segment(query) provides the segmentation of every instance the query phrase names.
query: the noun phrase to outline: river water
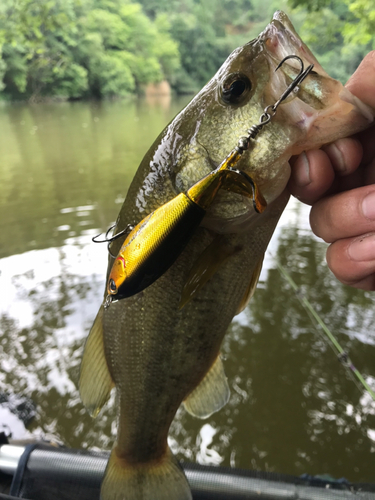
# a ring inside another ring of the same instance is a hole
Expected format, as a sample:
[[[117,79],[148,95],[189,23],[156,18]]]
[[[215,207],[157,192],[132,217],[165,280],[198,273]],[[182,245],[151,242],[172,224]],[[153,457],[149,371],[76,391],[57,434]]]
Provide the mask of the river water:
[[[102,298],[107,259],[105,245],[93,245],[91,237],[107,228],[115,220],[137,165],[153,140],[185,102],[166,100],[154,101],[127,101],[4,106],[0,110],[0,336],[0,393],[30,397],[36,408],[36,416],[26,428],[18,423],[12,414],[0,408],[0,424],[10,425],[15,439],[27,436],[56,440],[74,448],[111,449],[116,425],[114,397],[95,421],[90,418],[81,404],[76,388],[83,345]],[[292,200],[286,210],[271,242],[257,292],[248,307],[234,319],[224,342],[225,366],[231,389],[231,400],[225,408],[205,421],[198,421],[180,409],[171,429],[170,444],[180,459],[207,464],[224,465],[294,474],[327,474],[355,481],[375,481],[375,404],[365,390],[354,382],[302,305],[301,298],[306,296],[345,349],[370,386],[375,390],[375,366],[374,295],[341,286],[329,272],[324,260],[325,245],[311,234],[308,224],[308,208]],[[299,287],[299,297],[278,270],[277,259],[284,265]]]

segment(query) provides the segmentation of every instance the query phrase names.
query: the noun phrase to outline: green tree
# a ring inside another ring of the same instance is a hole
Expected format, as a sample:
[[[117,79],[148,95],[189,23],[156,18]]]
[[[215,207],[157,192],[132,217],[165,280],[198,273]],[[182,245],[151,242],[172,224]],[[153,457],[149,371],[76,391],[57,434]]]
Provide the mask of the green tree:
[[[143,12],[140,5],[127,0],[3,0],[0,9],[0,42],[1,54],[0,75],[4,91],[13,98],[29,98],[34,100],[42,96],[60,96],[66,98],[77,98],[93,95],[100,97],[124,95],[139,89],[144,84],[170,78],[179,66],[179,56],[177,43],[173,41],[169,33],[169,24],[165,18],[153,23]]]
[[[375,3],[371,0],[317,0],[313,2],[306,0],[290,0],[290,4],[296,8],[296,14],[304,17],[300,32],[303,39],[310,47],[317,56],[322,65],[328,70],[331,76],[345,82],[355,70],[366,53],[375,48],[374,32],[375,28]]]
[[[357,22],[347,22],[344,28],[344,39],[349,43],[365,45],[375,49],[375,40],[374,36],[375,32],[375,4],[373,0],[358,0],[350,2],[347,0],[349,11],[355,18]]]
[[[169,28],[167,21],[154,23],[143,13],[140,5],[136,4],[112,1],[98,2],[93,3],[98,7],[90,11],[80,19],[80,30],[83,35],[76,52],[80,64],[87,69],[89,77],[89,83],[92,93],[97,96],[123,95],[140,88],[144,84],[161,81],[164,77],[169,77],[179,65],[179,55],[177,45],[171,38],[168,32]]]
[[[43,92],[49,95],[60,95],[68,97],[79,97],[87,87],[87,80],[86,71],[74,62],[71,53],[71,48],[74,44],[77,31],[75,24],[74,7],[74,0],[39,1],[35,0],[4,0],[0,13],[0,34],[2,45],[2,60],[4,67],[3,86],[15,95],[19,96],[26,93],[33,99]]]
[[[175,78],[172,82],[177,92],[190,92],[198,90],[210,79],[233,49],[244,42],[249,40],[249,32],[258,16],[252,0],[191,0],[139,0],[142,4],[146,13],[157,22],[161,15],[167,15],[170,23],[170,31],[173,38],[178,42],[181,59],[181,69],[175,74]],[[262,19],[263,22],[267,22],[269,17],[269,11]],[[268,5],[272,4],[268,0]]]
[[[351,43],[359,45],[366,45],[374,49],[375,45],[374,33],[375,31],[375,4],[373,0],[288,0],[292,8],[302,8],[313,14],[307,21],[310,25],[313,18],[316,21],[320,22],[324,19],[327,31],[336,30],[336,34],[340,31],[343,35],[342,40],[346,43]],[[328,12],[334,13],[340,21],[340,26],[335,22],[333,26],[330,19],[327,20],[320,14]]]

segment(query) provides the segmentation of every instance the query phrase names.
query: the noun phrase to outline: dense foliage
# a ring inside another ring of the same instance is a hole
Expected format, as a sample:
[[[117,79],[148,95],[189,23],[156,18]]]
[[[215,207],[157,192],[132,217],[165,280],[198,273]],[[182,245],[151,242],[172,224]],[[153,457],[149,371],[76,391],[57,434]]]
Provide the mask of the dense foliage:
[[[144,14],[140,5],[126,0],[0,0],[0,41],[2,49],[2,57],[0,69],[4,91],[14,98],[25,96],[34,99],[44,95],[78,98],[90,95],[100,97],[126,94],[135,91],[140,85],[170,77],[179,65],[178,47],[169,34],[169,26],[165,17],[152,21]]]
[[[313,50],[323,66],[329,70],[330,75],[345,82],[354,71],[366,53],[375,48],[375,0],[290,0],[291,5],[296,8],[296,15],[303,14],[304,20],[300,30],[304,40]]]
[[[231,50],[256,36],[269,20],[274,10],[281,9],[288,11],[302,36],[334,77],[344,80],[352,73],[366,52],[375,47],[375,4],[372,0],[288,0],[218,0],[137,0],[75,0],[0,0],[0,89],[4,98],[37,100],[45,96],[71,98],[119,96],[141,91],[146,84],[167,79],[175,90],[180,93],[196,91],[212,76]]]

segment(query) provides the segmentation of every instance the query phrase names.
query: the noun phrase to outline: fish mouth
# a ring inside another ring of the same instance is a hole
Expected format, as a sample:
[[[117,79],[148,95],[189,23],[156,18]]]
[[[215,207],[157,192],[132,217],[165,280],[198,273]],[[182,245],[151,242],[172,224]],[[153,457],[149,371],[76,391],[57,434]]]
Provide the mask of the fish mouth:
[[[372,111],[357,98],[350,93],[340,82],[330,77],[297,33],[287,15],[281,11],[276,11],[272,20],[256,40],[262,45],[264,54],[270,66],[271,76],[267,91],[269,102],[276,102],[281,95],[301,70],[298,60],[292,58],[288,60],[275,72],[278,65],[286,56],[297,55],[303,62],[304,66],[314,65],[313,69],[299,86],[294,98],[289,98],[280,106],[279,119],[294,125],[302,131],[308,143],[309,148],[318,147],[324,143],[331,142],[331,137],[337,140],[337,126],[342,130],[341,136],[349,135],[366,127],[374,119]],[[297,154],[305,148],[305,144],[300,144],[297,140],[296,149],[292,154]],[[330,131],[330,122],[332,127]]]
[[[328,77],[329,76],[323,69],[313,54],[301,39],[287,15],[281,11],[276,11],[273,16],[272,21],[267,26],[263,32],[259,35],[258,40],[262,42],[268,55],[273,59],[276,65],[287,56],[294,55],[298,55],[303,61],[305,65],[313,64],[315,71]],[[293,65],[293,61],[289,62]]]
[[[292,95],[298,98],[298,125],[308,126],[309,119],[313,114],[315,110],[320,110],[327,107],[326,90],[324,80],[334,81],[324,70],[315,57],[301,39],[287,15],[281,11],[276,11],[272,20],[258,38],[263,46],[264,53],[270,65],[271,75],[268,91],[271,102],[277,100],[283,92],[297,76],[301,69],[300,62],[294,58],[289,59],[276,71],[279,63],[289,56],[298,56],[303,64],[302,70],[312,64],[313,68],[303,83],[298,86],[298,91]],[[288,114],[294,110],[292,106]],[[294,98],[288,97],[289,102]],[[307,104],[301,108],[301,104]]]

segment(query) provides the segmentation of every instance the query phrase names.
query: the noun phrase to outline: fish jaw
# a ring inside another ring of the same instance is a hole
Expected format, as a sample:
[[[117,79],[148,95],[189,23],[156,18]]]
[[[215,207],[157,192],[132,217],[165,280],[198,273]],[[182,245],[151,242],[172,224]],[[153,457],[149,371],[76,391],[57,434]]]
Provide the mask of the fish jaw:
[[[301,131],[301,135],[292,146],[290,153],[295,155],[306,149],[318,148],[322,145],[357,132],[367,127],[374,119],[375,112],[350,93],[340,82],[330,77],[298,35],[288,17],[285,13],[278,11],[274,14],[272,21],[258,37],[260,43],[263,43],[268,59],[271,68],[276,69],[279,62],[289,55],[296,55],[300,57],[306,67],[311,64],[315,65],[313,69],[300,86],[295,98],[281,105],[278,114],[278,119],[295,126]],[[273,77],[270,83],[269,94],[275,101],[300,68],[296,60],[290,59],[277,72],[273,71]]]

